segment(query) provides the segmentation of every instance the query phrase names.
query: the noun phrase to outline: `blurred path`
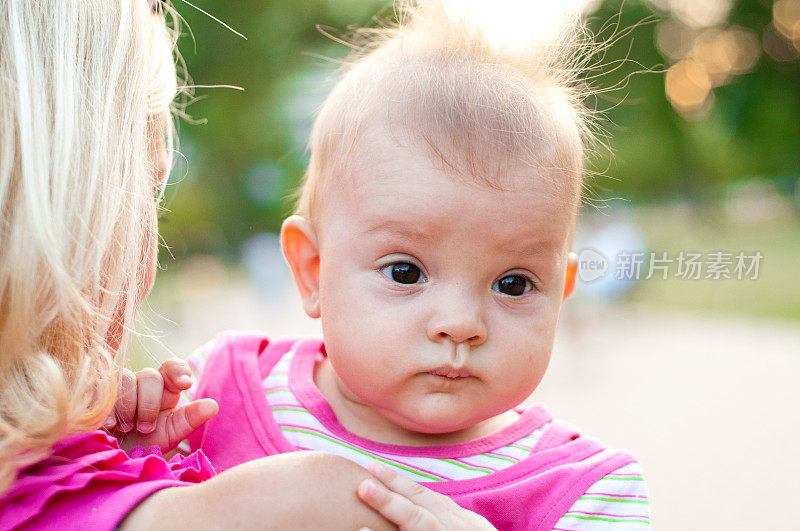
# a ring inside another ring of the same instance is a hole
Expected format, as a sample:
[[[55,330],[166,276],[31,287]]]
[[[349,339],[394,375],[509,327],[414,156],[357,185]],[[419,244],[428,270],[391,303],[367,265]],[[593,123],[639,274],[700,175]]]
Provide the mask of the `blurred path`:
[[[793,506],[800,497],[800,413],[800,385],[800,325],[686,315],[631,308],[610,310],[600,307],[566,306],[549,373],[532,398],[547,403],[552,412],[578,425],[582,431],[612,444],[631,448],[640,458],[650,485],[655,530],[716,530],[797,529]]]
[[[658,530],[721,530],[790,529],[794,524],[793,505],[800,496],[800,416],[796,411],[800,406],[800,325],[698,316],[624,306],[609,308],[575,300],[565,306],[550,370],[531,400],[545,402],[553,413],[579,426],[582,432],[634,451],[644,466],[651,490],[654,527]],[[233,284],[223,275],[209,278],[207,270],[202,278],[186,277],[165,287],[150,301],[157,312],[182,326],[166,325],[164,342],[174,353],[184,355],[222,329],[259,328],[272,335],[319,333],[319,324],[305,317],[291,286],[256,298],[247,283]]]

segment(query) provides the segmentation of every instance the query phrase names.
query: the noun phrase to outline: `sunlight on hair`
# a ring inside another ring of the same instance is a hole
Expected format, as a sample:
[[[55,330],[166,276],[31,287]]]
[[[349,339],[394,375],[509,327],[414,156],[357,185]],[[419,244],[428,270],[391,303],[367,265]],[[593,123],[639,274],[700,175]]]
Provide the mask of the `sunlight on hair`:
[[[581,14],[595,10],[600,3],[595,0],[565,0],[561,1],[543,0],[446,0],[446,6],[451,16],[456,19],[466,19],[484,34],[489,42],[496,48],[520,49],[529,46],[558,42],[567,24]],[[514,13],[513,17],[508,13]]]

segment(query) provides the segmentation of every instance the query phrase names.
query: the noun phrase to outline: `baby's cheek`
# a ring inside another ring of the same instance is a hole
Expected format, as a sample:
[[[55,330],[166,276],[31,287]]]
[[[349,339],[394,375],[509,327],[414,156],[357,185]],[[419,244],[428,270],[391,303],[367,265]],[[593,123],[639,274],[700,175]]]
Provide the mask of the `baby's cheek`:
[[[368,386],[380,377],[381,373],[377,370],[376,355],[362,324],[356,324],[345,315],[341,315],[337,318],[328,320],[323,312],[323,327],[326,349],[331,363],[336,373],[349,389],[357,394],[359,388]]]
[[[513,343],[506,343],[499,347],[496,359],[494,385],[506,388],[502,392],[510,400],[524,399],[535,390],[545,373],[549,363],[552,344],[551,338],[546,330],[531,329],[531,333]]]

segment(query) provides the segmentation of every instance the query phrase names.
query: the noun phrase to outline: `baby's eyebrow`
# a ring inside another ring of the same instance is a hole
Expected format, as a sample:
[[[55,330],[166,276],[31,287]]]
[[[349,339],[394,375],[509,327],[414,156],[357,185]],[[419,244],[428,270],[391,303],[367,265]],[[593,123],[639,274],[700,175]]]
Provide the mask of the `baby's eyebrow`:
[[[388,233],[410,239],[434,240],[433,235],[415,226],[402,221],[390,219],[386,219],[367,227],[362,234]]]
[[[536,238],[532,239],[522,239],[519,243],[511,241],[504,242],[497,248],[497,256],[510,256],[515,259],[526,260],[535,260],[542,263],[548,263],[552,260],[560,264],[561,260],[561,256],[564,249],[565,242],[558,239],[546,238]]]
[[[521,247],[506,247],[502,249],[502,252],[509,254],[513,254],[525,256],[536,256],[552,254],[558,254],[561,249],[561,245],[558,243],[550,241],[543,241],[532,245],[528,245]]]

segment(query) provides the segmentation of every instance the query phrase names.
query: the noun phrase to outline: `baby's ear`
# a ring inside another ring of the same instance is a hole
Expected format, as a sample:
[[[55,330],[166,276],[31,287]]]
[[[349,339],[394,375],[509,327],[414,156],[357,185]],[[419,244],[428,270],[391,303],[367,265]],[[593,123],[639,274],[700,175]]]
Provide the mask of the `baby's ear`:
[[[576,280],[578,260],[576,253],[570,252],[568,256],[566,276],[565,279],[565,284],[562,301],[567,299],[572,292],[574,291]]]
[[[316,232],[309,221],[299,215],[292,215],[284,221],[281,230],[281,243],[283,254],[291,269],[302,299],[303,306],[307,314],[313,318],[320,318],[319,295],[319,255]]]

